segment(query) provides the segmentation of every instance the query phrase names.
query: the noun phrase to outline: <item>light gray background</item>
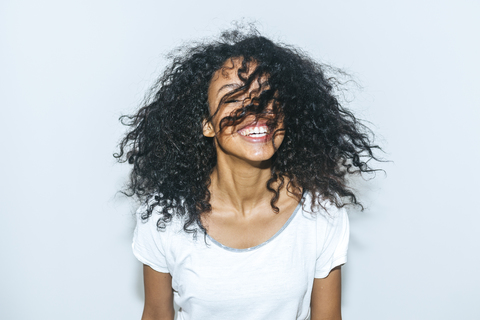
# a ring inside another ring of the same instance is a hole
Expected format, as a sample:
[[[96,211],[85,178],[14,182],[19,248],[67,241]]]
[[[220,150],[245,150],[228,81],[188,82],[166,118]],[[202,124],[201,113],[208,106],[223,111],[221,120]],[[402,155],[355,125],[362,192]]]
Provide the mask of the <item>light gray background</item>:
[[[245,1],[239,2],[217,1],[104,1],[3,0],[0,5],[1,184],[0,259],[0,319],[139,319],[142,308],[141,264],[131,255],[130,240],[134,224],[131,214],[135,204],[115,194],[127,177],[127,165],[116,165],[112,155],[124,129],[116,119],[123,113],[129,113],[138,106],[146,90],[165,65],[163,55],[184,41],[215,35],[241,17],[257,20],[259,29],[267,36],[301,47],[314,57],[350,72],[363,87],[350,106],[362,118],[370,120],[391,162],[383,165],[389,175],[378,174],[375,180],[361,183],[366,212],[351,214],[352,233],[348,264],[344,268],[343,319],[480,319],[478,266],[480,249],[479,180],[478,164],[480,152],[479,105],[480,69],[479,20],[480,6],[478,1]]]

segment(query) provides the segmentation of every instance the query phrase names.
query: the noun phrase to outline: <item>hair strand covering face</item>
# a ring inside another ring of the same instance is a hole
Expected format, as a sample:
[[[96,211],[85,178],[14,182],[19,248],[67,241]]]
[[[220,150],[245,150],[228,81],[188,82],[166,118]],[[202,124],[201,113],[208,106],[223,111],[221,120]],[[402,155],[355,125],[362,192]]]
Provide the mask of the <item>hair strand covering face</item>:
[[[352,113],[341,106],[334,93],[336,79],[325,75],[326,66],[316,63],[300,51],[289,46],[276,44],[261,35],[254,29],[247,31],[236,29],[223,33],[218,40],[179,49],[171,57],[171,63],[152,89],[152,96],[136,114],[121,117],[121,122],[131,128],[119,145],[120,152],[113,155],[121,161],[128,161],[133,167],[125,194],[138,197],[142,201],[148,203],[148,209],[142,214],[142,219],[149,219],[155,206],[160,206],[162,214],[157,222],[158,229],[164,228],[175,213],[185,217],[184,231],[196,233],[197,225],[204,230],[200,220],[200,214],[211,211],[209,186],[211,173],[216,164],[216,152],[213,139],[202,135],[202,121],[211,119],[207,97],[208,90],[213,74],[223,66],[228,59],[241,58],[243,63],[237,74],[245,85],[228,94],[226,98],[247,89],[252,81],[267,79],[261,86],[260,93],[230,115],[221,120],[221,127],[230,126],[240,123],[245,117],[253,115],[257,118],[267,118],[270,128],[276,128],[279,121],[283,121],[284,139],[272,159],[271,176],[266,186],[272,193],[271,207],[278,212],[275,204],[279,196],[279,188],[286,186],[290,192],[298,196],[304,191],[311,192],[314,204],[321,204],[325,199],[340,207],[350,203],[360,205],[354,193],[348,188],[347,179],[350,175],[375,171],[367,163],[372,159],[378,160],[372,151],[380,148],[372,143],[372,133]],[[246,76],[252,61],[256,69]],[[273,110],[266,110],[268,105],[273,106]]]

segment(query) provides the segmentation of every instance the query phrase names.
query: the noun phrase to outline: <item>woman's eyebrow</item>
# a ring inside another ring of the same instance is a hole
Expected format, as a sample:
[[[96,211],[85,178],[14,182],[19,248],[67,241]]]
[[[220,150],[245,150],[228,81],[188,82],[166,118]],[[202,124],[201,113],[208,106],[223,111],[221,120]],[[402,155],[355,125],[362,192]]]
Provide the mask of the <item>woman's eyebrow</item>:
[[[226,84],[219,88],[219,91],[218,89],[217,94],[221,91],[227,88],[233,88],[237,89],[237,88],[241,87],[241,85],[236,83],[229,83],[231,84]]]

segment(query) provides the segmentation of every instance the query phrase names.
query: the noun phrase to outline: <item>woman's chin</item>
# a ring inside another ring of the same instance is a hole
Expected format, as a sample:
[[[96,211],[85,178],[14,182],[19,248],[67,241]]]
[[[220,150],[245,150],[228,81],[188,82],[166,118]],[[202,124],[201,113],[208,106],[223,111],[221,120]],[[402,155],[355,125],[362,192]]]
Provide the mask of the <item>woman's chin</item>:
[[[245,161],[250,163],[255,164],[266,162],[270,163],[271,158],[273,157],[274,153],[273,151],[267,152],[269,151],[264,151],[266,152],[259,152],[251,154],[246,155],[243,157],[242,157]]]

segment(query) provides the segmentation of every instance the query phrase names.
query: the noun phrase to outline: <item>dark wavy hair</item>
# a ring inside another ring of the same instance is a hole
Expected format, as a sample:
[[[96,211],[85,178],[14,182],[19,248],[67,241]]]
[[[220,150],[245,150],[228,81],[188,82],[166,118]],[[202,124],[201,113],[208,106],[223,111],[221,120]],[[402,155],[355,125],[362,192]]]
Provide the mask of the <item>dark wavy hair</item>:
[[[140,217],[147,220],[155,207],[160,206],[161,214],[156,226],[162,230],[175,214],[185,217],[184,231],[196,233],[196,224],[205,232],[200,220],[201,214],[211,211],[209,186],[211,173],[216,165],[216,151],[213,139],[203,136],[202,121],[211,119],[207,97],[209,85],[215,72],[223,68],[226,60],[240,58],[242,62],[237,74],[245,85],[224,96],[223,101],[240,92],[246,92],[254,80],[267,79],[261,86],[261,92],[246,102],[229,116],[221,120],[221,127],[236,125],[249,116],[268,118],[268,126],[275,129],[279,121],[283,122],[284,139],[271,160],[271,177],[265,186],[272,192],[271,207],[278,213],[276,205],[281,187],[300,197],[304,191],[311,193],[313,204],[320,204],[327,200],[339,207],[349,204],[361,205],[346,181],[351,174],[375,171],[367,164],[370,159],[378,160],[372,151],[380,148],[372,142],[373,133],[349,111],[342,107],[336,94],[338,82],[335,77],[327,77],[326,72],[334,69],[315,62],[304,53],[293,47],[276,43],[262,36],[255,30],[244,31],[238,28],[224,32],[216,41],[198,43],[178,49],[169,56],[171,62],[154,86],[150,96],[136,114],[121,117],[122,124],[131,127],[119,145],[120,152],[113,155],[118,159],[133,165],[128,186],[124,192],[128,195],[137,197],[149,205]],[[252,61],[256,69],[249,74]]]

